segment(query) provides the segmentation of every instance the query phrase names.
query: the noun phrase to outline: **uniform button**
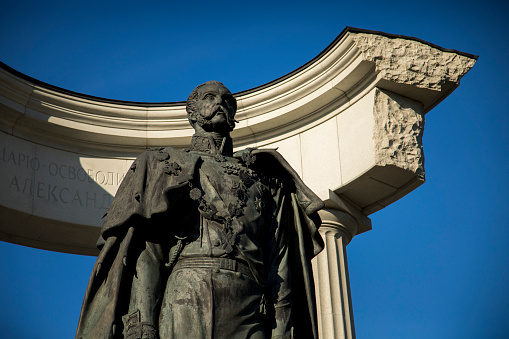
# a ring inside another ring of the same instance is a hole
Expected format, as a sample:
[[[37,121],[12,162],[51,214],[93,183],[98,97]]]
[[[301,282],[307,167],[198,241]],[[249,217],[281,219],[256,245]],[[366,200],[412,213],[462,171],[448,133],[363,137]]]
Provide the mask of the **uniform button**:
[[[241,244],[239,244],[238,247],[240,250],[244,250],[244,246]]]
[[[220,273],[220,269],[218,268],[214,268],[213,271],[215,273]]]
[[[221,242],[217,239],[213,241],[213,246],[218,247],[221,245]]]
[[[235,275],[239,278],[243,277],[241,276],[243,275],[239,272],[236,272]]]

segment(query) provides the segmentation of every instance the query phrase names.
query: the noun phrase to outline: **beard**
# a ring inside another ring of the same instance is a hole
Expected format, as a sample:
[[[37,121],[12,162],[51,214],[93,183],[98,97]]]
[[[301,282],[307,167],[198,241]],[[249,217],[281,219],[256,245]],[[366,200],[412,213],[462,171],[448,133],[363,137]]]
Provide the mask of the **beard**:
[[[201,114],[197,114],[196,118],[196,122],[199,126],[204,127],[211,127],[212,125],[212,123],[210,119],[208,119],[204,118]]]

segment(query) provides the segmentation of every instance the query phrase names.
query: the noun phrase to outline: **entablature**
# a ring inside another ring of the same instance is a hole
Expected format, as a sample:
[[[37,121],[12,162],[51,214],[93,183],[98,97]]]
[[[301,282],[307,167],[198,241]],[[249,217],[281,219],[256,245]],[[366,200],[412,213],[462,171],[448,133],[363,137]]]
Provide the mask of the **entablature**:
[[[340,206],[358,220],[357,232],[361,233],[372,228],[368,215],[397,200],[424,182],[422,139],[424,115],[454,90],[476,61],[476,56],[443,48],[415,38],[347,27],[322,53],[296,70],[267,84],[234,94],[238,102],[237,126],[232,135],[236,148],[255,147],[276,147],[303,178],[304,182],[331,206]],[[90,232],[98,232],[101,211],[99,197],[114,196],[122,172],[137,155],[149,147],[162,146],[187,147],[194,131],[189,125],[184,102],[162,103],[127,102],[90,96],[55,87],[24,75],[2,64],[0,68],[0,128],[4,151],[5,170],[0,177],[0,184],[9,193],[0,199],[0,218],[2,225],[22,220],[25,225],[45,219],[45,231],[37,236],[46,239],[39,246],[34,238],[33,225],[16,229],[0,227],[0,238],[50,249],[89,253],[82,249],[93,245],[75,235],[65,247],[60,236],[51,238],[51,220],[56,220],[60,231],[67,223],[74,233],[88,234],[83,239],[90,239]],[[42,182],[47,191],[26,193],[24,187],[13,173],[21,162],[21,153],[25,159],[38,159],[41,166],[31,172],[27,161],[26,176],[35,185]],[[62,214],[62,208],[71,206],[76,201],[75,210]],[[64,183],[47,184],[61,176]],[[18,162],[11,160],[10,152],[18,154]],[[82,181],[75,173],[85,173],[88,177]],[[108,186],[110,173],[115,184]],[[23,145],[24,149],[16,151],[16,145]],[[43,169],[47,175],[37,179]],[[53,193],[60,184],[59,196]],[[70,181],[72,168],[75,181]]]

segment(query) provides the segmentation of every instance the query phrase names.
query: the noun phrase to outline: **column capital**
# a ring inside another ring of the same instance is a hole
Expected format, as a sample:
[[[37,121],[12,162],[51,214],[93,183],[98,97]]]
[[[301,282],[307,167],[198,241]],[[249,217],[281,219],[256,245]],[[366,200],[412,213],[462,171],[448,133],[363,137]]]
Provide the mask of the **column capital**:
[[[334,209],[321,209],[318,213],[322,221],[321,227],[319,229],[320,233],[335,232],[341,232],[345,239],[347,245],[357,233],[357,223],[354,217],[348,213],[340,210]]]
[[[329,190],[328,198],[324,202],[326,207],[318,212],[322,220],[322,224],[320,228],[323,231],[331,228],[339,230],[346,236],[347,245],[355,235],[371,230],[372,226],[371,219],[365,215],[362,211],[356,208],[351,204],[333,191]]]

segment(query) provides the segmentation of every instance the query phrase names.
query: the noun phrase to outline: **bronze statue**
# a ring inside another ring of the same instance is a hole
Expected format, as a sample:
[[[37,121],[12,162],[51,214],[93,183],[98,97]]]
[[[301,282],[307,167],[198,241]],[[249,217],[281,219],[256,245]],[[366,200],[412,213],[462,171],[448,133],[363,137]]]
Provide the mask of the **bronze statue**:
[[[126,175],[106,216],[98,246],[101,250],[93,270],[83,302],[76,338],[90,339],[109,338],[309,338],[317,337],[316,316],[313,279],[310,260],[322,249],[323,243],[317,231],[321,221],[316,213],[324,203],[309,189],[276,150],[248,149],[234,153],[230,133],[235,125],[236,101],[228,89],[219,82],[211,81],[197,87],[187,99],[188,118],[195,131],[189,150],[181,150],[170,147],[147,150],[137,158]]]

